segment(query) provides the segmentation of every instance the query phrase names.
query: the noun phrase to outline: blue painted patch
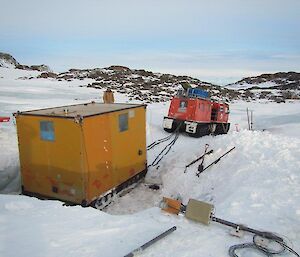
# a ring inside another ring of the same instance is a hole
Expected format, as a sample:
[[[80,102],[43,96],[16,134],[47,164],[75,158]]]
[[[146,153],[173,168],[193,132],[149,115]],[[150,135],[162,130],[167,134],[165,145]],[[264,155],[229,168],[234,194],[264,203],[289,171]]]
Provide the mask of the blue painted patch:
[[[40,124],[40,138],[43,140],[49,141],[53,141],[55,140],[54,125],[52,121],[41,121]]]

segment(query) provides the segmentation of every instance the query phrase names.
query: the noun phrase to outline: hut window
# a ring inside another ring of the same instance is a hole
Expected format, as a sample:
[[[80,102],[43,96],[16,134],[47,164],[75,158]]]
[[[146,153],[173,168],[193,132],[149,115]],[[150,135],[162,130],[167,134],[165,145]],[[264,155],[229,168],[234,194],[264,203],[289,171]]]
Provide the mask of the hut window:
[[[120,114],[119,117],[119,131],[122,132],[128,130],[128,113],[124,113],[126,114]]]
[[[40,124],[40,138],[43,140],[50,141],[54,141],[55,137],[54,132],[54,126],[52,121],[41,121]]]

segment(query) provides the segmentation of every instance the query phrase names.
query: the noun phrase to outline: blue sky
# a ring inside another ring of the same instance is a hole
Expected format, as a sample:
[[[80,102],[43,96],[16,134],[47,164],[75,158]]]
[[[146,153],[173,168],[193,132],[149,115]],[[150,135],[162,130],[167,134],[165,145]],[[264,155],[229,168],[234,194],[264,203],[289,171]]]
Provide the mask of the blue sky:
[[[0,22],[0,51],[11,53],[20,62],[26,64],[46,63],[55,71],[62,71],[72,68],[104,67],[117,64],[160,72],[189,75],[217,83],[231,82],[242,77],[268,72],[300,70],[300,0],[212,0],[208,1],[200,0],[160,0],[145,1],[141,0],[114,0],[110,1],[94,0],[78,1],[80,0],[48,1],[28,0],[24,1],[10,0],[0,0],[1,11]]]

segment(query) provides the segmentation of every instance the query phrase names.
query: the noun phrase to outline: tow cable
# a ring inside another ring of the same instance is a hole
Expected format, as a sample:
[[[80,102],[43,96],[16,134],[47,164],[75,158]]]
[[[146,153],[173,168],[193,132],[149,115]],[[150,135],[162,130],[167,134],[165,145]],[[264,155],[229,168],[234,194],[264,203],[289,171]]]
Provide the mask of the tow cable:
[[[169,140],[174,136],[174,137],[162,150],[148,167],[153,167],[157,166],[157,170],[159,168],[158,164],[160,163],[164,156],[166,156],[170,151],[173,146],[176,142],[180,134],[179,131],[183,123],[181,121],[178,126],[176,128],[174,132],[170,135],[166,137],[155,141],[148,146],[147,145],[147,150],[149,150],[160,144]]]
[[[162,160],[170,151],[173,146],[176,142],[180,134],[179,132],[180,128],[183,123],[181,122],[180,122],[173,133],[172,134],[160,139],[155,141],[148,146],[147,145],[147,150],[153,149],[156,146],[164,142],[171,140],[162,150],[156,157],[151,164],[147,166],[147,170],[150,167],[156,167],[156,171],[160,168],[159,164]],[[154,172],[150,172],[148,171],[146,176],[145,179],[145,184],[149,186],[150,189],[157,190],[159,189],[161,184],[162,184],[162,181],[158,172],[158,171]]]

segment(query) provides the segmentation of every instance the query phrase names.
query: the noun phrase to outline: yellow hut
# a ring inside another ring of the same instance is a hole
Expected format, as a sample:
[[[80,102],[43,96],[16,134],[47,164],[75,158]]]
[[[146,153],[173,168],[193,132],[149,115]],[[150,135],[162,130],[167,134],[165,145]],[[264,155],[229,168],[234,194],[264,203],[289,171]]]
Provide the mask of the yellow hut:
[[[58,199],[68,202],[85,205],[94,205],[98,199],[107,200],[108,196],[116,194],[126,187],[145,176],[147,167],[146,158],[146,143],[145,120],[146,106],[134,104],[107,104],[91,102],[91,103],[74,105],[36,110],[15,113],[19,146],[20,163],[22,179],[22,189],[24,194],[33,195],[50,199]]]

